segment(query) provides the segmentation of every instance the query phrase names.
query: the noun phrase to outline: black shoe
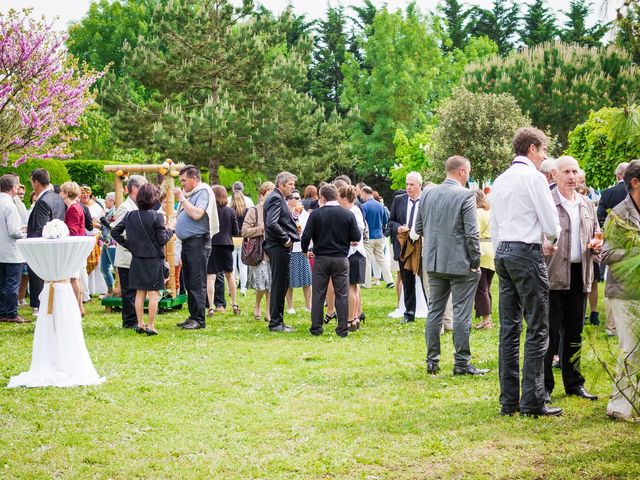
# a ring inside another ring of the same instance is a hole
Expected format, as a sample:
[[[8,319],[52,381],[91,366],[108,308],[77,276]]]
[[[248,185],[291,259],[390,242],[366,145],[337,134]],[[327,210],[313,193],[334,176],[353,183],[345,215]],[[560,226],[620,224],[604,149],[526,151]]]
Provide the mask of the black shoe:
[[[586,391],[584,387],[579,387],[579,388],[573,391],[569,392],[567,392],[567,394],[573,396],[577,396],[591,401],[595,401],[598,400],[598,397]]]
[[[427,373],[429,374],[436,375],[439,371],[440,369],[438,364],[434,363],[427,363]]]
[[[551,396],[549,391],[545,391],[544,398],[544,404],[551,404],[552,402]]]
[[[295,331],[293,328],[284,324],[281,324],[274,327],[269,327],[269,330],[273,332],[291,333]]]
[[[184,327],[184,326],[192,321],[191,317],[189,317],[183,321],[176,324],[177,327]]]
[[[122,328],[127,329],[131,329],[135,330],[139,327],[138,326],[137,324],[123,324]]]
[[[334,312],[334,313],[330,315],[326,314],[324,317],[324,323],[327,324],[332,320],[336,318],[337,318],[337,312]]]
[[[592,312],[590,313],[589,322],[593,325],[595,326],[600,325],[599,314],[599,312],[595,311],[597,312]]]
[[[386,284],[386,288],[388,289],[392,289],[396,287],[396,286],[395,282],[390,282]]]
[[[134,329],[136,333],[141,334],[147,333],[146,332],[146,328],[144,327],[140,327],[136,326]]]
[[[406,315],[406,313],[400,321],[401,324],[412,323],[410,322],[415,322],[415,318],[414,316]]]
[[[465,367],[461,367],[455,366],[453,369],[453,375],[474,375],[481,376],[489,372],[489,369],[478,369],[470,363]]]
[[[511,407],[506,406],[502,406],[500,413],[501,416],[512,416],[516,414],[516,413],[520,411],[519,406]]]
[[[187,330],[191,330],[204,329],[206,325],[200,324],[200,323],[193,320],[190,320],[190,321],[182,326],[183,329]]]
[[[158,335],[158,332],[156,330],[148,328],[146,328],[145,331],[146,335],[149,336],[153,336]]]
[[[540,409],[536,411],[522,412],[521,413],[522,416],[530,416],[534,418],[541,416],[560,416],[563,412],[562,408],[556,407],[549,407],[545,405]]]
[[[323,334],[323,330],[317,331],[310,329],[309,332],[314,336],[320,336]]]

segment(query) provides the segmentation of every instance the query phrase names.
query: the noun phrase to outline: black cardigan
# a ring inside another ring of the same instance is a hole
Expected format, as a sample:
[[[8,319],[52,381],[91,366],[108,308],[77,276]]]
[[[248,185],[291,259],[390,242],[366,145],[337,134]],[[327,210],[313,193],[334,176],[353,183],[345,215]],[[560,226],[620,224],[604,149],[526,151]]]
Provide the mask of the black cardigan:
[[[119,244],[128,250],[134,256],[141,258],[153,258],[157,257],[164,258],[164,251],[163,247],[173,235],[173,230],[169,229],[164,226],[164,220],[161,214],[154,210],[135,210],[127,213],[123,220],[116,225],[112,230],[112,238]],[[126,230],[126,240],[123,235]],[[151,240],[152,246],[148,241]]]
[[[218,206],[217,209],[219,224],[219,232],[211,238],[211,244],[215,246],[232,246],[233,244],[232,236],[240,236],[235,210],[227,206]]]

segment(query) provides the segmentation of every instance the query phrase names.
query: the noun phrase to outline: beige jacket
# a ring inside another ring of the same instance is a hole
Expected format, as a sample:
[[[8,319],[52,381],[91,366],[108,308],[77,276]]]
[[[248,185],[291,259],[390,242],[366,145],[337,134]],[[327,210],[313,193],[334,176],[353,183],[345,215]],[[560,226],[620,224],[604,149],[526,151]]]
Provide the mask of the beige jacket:
[[[552,196],[558,212],[561,229],[555,253],[545,258],[548,268],[549,290],[570,290],[571,221],[569,214],[562,205],[557,188],[552,191]],[[588,198],[576,193],[579,201],[580,225],[580,242],[582,254],[582,270],[583,290],[586,294],[591,291],[594,276],[593,261],[600,262],[600,256],[593,254],[587,245],[594,237],[595,232],[600,231],[595,206]]]
[[[640,216],[631,198],[628,194],[622,202],[612,209],[605,223],[605,233],[609,227],[612,216],[617,216],[626,223],[631,231],[635,231],[640,239]],[[607,275],[605,291],[605,297],[629,300],[636,300],[640,299],[640,292],[630,292],[614,275],[610,267],[607,271]],[[626,251],[615,244],[609,239],[605,238],[602,254],[602,263],[610,266],[624,259],[627,255]]]
[[[112,228],[122,221],[128,212],[138,210],[138,207],[132,198],[128,197],[126,201],[121,204],[117,209],[115,215],[115,219],[111,226]],[[118,244],[116,248],[115,267],[129,269],[132,257],[131,253],[125,248]]]

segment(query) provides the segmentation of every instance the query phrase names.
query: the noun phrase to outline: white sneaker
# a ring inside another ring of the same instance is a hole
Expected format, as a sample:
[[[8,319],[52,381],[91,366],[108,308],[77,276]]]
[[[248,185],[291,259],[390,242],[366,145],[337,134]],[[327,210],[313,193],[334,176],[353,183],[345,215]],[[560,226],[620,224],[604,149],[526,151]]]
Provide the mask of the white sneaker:
[[[27,306],[28,304],[25,299],[19,301],[19,306]]]
[[[245,289],[241,289],[240,291],[240,295],[242,296],[246,296],[247,292],[247,290]]]
[[[294,308],[291,308],[287,310],[287,313],[290,314],[295,314],[296,312]]]
[[[37,316],[39,312],[39,309],[38,308],[34,308],[32,313],[33,313],[34,316]]]

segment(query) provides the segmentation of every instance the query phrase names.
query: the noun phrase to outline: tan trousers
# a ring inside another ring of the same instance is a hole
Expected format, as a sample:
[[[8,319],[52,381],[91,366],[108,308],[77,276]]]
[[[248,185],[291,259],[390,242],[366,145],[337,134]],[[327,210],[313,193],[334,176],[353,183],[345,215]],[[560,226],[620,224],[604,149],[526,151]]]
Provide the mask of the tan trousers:
[[[611,308],[610,302],[609,298],[605,297],[604,302],[605,300],[606,318],[605,329],[606,333],[612,336],[616,335],[615,314]]]
[[[364,242],[366,254],[366,270],[365,281],[364,285],[366,289],[371,287],[371,266],[374,261],[377,263],[381,270],[384,282],[388,284],[393,282],[393,277],[391,273],[389,263],[385,259],[384,250],[386,241],[384,237],[379,239],[370,239]]]
[[[626,419],[640,419],[640,394],[639,390],[640,386],[639,378],[640,368],[640,316],[640,302],[610,298],[609,303],[615,321],[615,325],[619,341],[619,351],[616,375],[611,396],[607,408],[607,414]]]

